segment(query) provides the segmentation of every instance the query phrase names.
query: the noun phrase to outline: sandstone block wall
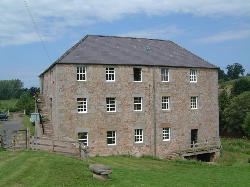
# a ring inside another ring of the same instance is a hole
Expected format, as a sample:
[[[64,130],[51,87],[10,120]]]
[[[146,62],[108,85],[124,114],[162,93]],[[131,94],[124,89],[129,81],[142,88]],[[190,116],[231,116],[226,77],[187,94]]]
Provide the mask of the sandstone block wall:
[[[198,142],[208,140],[214,138],[219,140],[218,87],[217,69],[205,69],[197,68],[198,79],[197,83],[190,83],[189,78],[190,68],[169,68],[169,82],[161,82],[161,67],[138,66],[142,68],[142,82],[133,82],[133,66],[125,66],[116,65],[112,66],[98,65],[86,65],[87,71],[87,81],[76,81],[76,69],[77,65],[71,64],[58,64],[52,69],[53,73],[49,71],[44,74],[43,87],[43,95],[50,112],[50,97],[53,101],[51,116],[56,137],[77,139],[77,133],[83,131],[88,133],[90,156],[99,155],[126,154],[138,154],[153,155],[154,151],[153,95],[153,71],[155,71],[156,89],[156,96],[157,156],[165,159],[168,155],[182,147],[189,146],[191,137],[191,129],[198,129]],[[88,113],[77,113],[77,98],[87,98],[88,104]],[[106,112],[106,97],[116,97],[116,112],[112,113]],[[106,82],[105,75],[105,67],[115,67],[115,82]],[[117,139],[116,145],[107,145],[106,138],[106,131],[116,131]],[[133,97],[143,97],[143,108],[140,112],[133,111]],[[134,129],[138,128],[143,129],[144,143],[134,143]],[[170,110],[166,111],[161,110],[161,100],[162,96],[170,96]],[[170,141],[162,141],[162,127],[171,127],[171,137]],[[198,109],[194,110],[190,109],[190,96],[198,96]],[[54,83],[50,81],[54,79]]]

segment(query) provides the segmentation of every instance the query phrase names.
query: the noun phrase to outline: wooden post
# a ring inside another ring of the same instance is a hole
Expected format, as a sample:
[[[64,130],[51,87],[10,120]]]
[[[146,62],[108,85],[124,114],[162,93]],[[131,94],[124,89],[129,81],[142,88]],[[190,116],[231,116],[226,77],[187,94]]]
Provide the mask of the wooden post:
[[[32,151],[34,148],[34,136],[32,136],[31,147]]]
[[[15,152],[16,140],[16,136],[14,136],[14,150]]]
[[[52,152],[54,152],[54,139],[52,139]]]
[[[79,143],[79,149],[80,159],[81,157],[81,143]]]
[[[26,139],[27,149],[30,149],[30,132],[28,127],[26,130]]]

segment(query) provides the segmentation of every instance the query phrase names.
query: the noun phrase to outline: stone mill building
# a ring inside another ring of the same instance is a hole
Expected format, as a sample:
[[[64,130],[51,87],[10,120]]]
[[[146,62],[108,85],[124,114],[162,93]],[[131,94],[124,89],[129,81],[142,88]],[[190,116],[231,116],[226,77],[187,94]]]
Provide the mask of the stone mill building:
[[[187,157],[198,156],[205,158],[218,155],[220,146],[219,133],[218,88],[218,68],[171,41],[165,40],[139,38],[92,35],[87,35],[66,52],[40,75],[40,89],[43,106],[40,112],[47,120],[44,125],[44,135],[64,139],[78,140],[88,146],[90,156],[101,155],[126,154],[133,155],[150,155],[162,158],[169,158],[177,156]]]

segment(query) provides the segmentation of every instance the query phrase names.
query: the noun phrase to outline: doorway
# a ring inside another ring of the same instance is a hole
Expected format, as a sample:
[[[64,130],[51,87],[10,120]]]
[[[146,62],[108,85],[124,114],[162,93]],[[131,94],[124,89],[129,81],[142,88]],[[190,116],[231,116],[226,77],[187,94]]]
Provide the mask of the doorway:
[[[193,145],[197,143],[198,137],[198,129],[192,129],[191,132],[191,147],[193,147]]]

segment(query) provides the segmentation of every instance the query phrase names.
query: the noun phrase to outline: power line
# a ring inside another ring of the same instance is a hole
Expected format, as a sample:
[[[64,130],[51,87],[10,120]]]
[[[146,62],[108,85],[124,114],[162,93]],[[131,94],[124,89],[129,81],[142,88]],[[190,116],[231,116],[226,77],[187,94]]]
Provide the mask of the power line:
[[[28,1],[26,0],[24,0],[24,4],[29,16],[30,17],[35,31],[38,36],[44,50],[46,55],[47,56],[49,61],[51,62],[51,58],[50,57],[47,49],[40,33],[36,23],[34,17],[33,17],[29,7]]]

